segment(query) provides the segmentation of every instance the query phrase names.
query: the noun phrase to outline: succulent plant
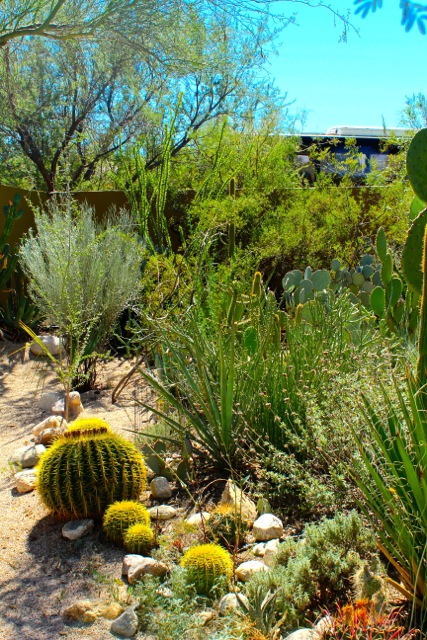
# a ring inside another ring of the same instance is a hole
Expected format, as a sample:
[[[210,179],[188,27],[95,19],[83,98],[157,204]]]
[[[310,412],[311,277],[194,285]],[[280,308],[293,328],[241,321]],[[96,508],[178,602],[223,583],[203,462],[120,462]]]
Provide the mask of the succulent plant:
[[[128,528],[124,535],[124,544],[127,551],[133,554],[146,554],[153,548],[155,540],[154,534],[151,528],[147,524],[141,523],[136,523]]]
[[[100,518],[109,505],[119,500],[130,500],[138,498],[140,492],[146,488],[146,467],[142,456],[134,445],[103,427],[92,431],[78,430],[67,432],[60,438],[42,455],[38,467],[37,489],[44,504],[57,516],[63,518]]]
[[[194,586],[197,592],[202,595],[209,595],[217,580],[223,576],[230,580],[233,570],[233,564],[231,555],[227,551],[217,544],[204,544],[193,547],[187,551],[181,560],[181,566],[185,568],[187,572],[187,581]]]
[[[242,519],[241,515],[236,509],[229,505],[218,505],[211,514],[211,516],[207,524],[207,532],[209,537],[228,547],[239,546],[243,541],[244,536],[247,530],[247,525]]]
[[[150,516],[146,507],[137,501],[126,500],[115,502],[108,507],[104,515],[103,522],[103,528],[106,535],[109,540],[117,543],[122,544],[124,540],[124,535],[129,527],[138,523],[148,526],[150,523]]]
[[[106,421],[100,418],[96,417],[90,417],[86,418],[78,418],[68,425],[67,432],[72,432],[79,431],[82,433],[87,432],[91,432],[99,430],[107,429],[108,432],[112,432],[111,428]]]

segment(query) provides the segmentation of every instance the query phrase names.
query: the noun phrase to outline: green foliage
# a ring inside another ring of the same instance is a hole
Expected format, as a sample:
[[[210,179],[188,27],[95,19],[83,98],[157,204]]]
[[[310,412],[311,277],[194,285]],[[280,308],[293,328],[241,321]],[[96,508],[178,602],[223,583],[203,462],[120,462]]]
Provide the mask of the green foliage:
[[[150,521],[150,516],[148,510],[141,503],[130,500],[115,502],[109,506],[105,512],[103,519],[103,529],[108,539],[119,544],[123,543],[125,534],[132,525],[139,523],[149,527]]]
[[[93,385],[96,374],[95,367],[99,350],[103,348],[114,329],[118,316],[138,292],[140,276],[140,254],[135,235],[131,234],[131,220],[125,215],[120,218],[109,218],[102,227],[95,222],[93,212],[86,204],[78,206],[69,198],[62,200],[53,199],[49,201],[46,211],[35,210],[37,236],[32,230],[20,249],[20,261],[29,280],[29,292],[50,323],[56,325],[64,341],[66,359],[57,362],[58,373],[65,385]]]
[[[259,598],[280,589],[275,600],[275,609],[278,617],[284,616],[284,628],[288,629],[302,623],[308,613],[313,618],[326,606],[332,606],[336,600],[351,594],[352,575],[364,559],[368,559],[374,566],[378,565],[378,560],[375,555],[376,544],[372,532],[365,528],[358,514],[354,511],[347,515],[338,514],[332,519],[323,521],[318,524],[306,525],[301,542],[290,538],[282,543],[274,559],[274,566],[270,572],[254,575],[247,584],[246,594],[251,602],[255,598]]]
[[[15,221],[22,216],[22,210],[19,209],[20,198],[19,194],[15,194],[14,201],[5,205],[3,211],[5,218],[2,232],[0,236],[0,292],[4,291],[6,286],[11,278],[14,272],[18,258],[17,253],[11,249],[8,243]]]
[[[123,540],[124,541],[124,545],[128,552],[134,554],[140,554],[145,555],[153,548],[155,541],[155,537],[151,527],[144,523],[138,522],[130,526],[125,532]]]
[[[187,579],[189,584],[193,585],[198,593],[204,595],[209,595],[218,580],[223,577],[230,579],[233,571],[233,562],[229,553],[219,545],[215,544],[205,544],[193,547],[186,552],[182,558],[181,565],[186,571]]]
[[[84,431],[72,431],[59,438],[43,455],[38,466],[37,489],[44,504],[59,518],[84,518],[91,517],[100,518],[110,504],[119,500],[132,500],[138,498],[140,492],[146,488],[146,469],[142,456],[133,444],[112,433],[100,428],[89,434]]]
[[[427,577],[426,544],[425,532],[427,527],[424,496],[427,489],[425,478],[427,474],[425,448],[424,444],[427,436],[427,422],[425,416],[425,391],[419,390],[412,376],[408,374],[405,395],[396,382],[397,407],[391,400],[388,393],[383,388],[383,399],[387,417],[382,416],[369,400],[364,396],[364,414],[369,430],[369,440],[354,434],[361,456],[361,462],[356,466],[355,479],[363,493],[364,501],[361,506],[374,525],[381,541],[381,548],[398,571],[401,582],[392,581],[393,586],[415,604],[425,609],[427,600],[426,581]]]
[[[231,550],[241,545],[244,539],[245,534],[247,530],[247,523],[242,519],[241,515],[236,508],[228,505],[218,505],[213,511],[206,525],[206,533],[209,538]]]
[[[14,200],[5,205],[3,211],[5,218],[3,229],[0,235],[0,293],[8,294],[6,298],[0,305],[0,323],[12,333],[12,338],[21,332],[18,324],[22,321],[31,327],[36,327],[40,319],[40,315],[35,306],[31,304],[25,292],[25,288],[21,270],[18,261],[18,250],[10,247],[9,240],[15,221],[21,217],[23,212],[19,208],[20,196],[16,193]]]
[[[163,381],[143,370],[141,374],[175,413],[168,412],[150,407],[181,439],[191,427],[190,438],[200,444],[217,467],[241,465],[246,451],[252,456],[256,450],[263,450],[268,439],[281,450],[289,440],[289,431],[298,430],[299,424],[293,417],[304,413],[304,404],[300,392],[300,373],[286,355],[283,345],[284,314],[280,310],[272,292],[262,290],[260,295],[243,292],[250,283],[235,284],[224,291],[221,287],[213,291],[214,307],[210,316],[209,306],[192,310],[179,323],[158,324],[156,328],[163,351]]]

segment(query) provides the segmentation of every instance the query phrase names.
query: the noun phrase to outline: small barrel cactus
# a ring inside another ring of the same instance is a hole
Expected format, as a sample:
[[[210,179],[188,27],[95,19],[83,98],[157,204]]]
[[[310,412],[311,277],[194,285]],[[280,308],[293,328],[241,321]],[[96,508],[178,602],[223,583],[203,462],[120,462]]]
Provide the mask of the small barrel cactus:
[[[231,555],[224,549],[220,546],[216,544],[204,544],[193,547],[186,552],[181,561],[181,566],[186,569],[188,583],[193,584],[197,592],[202,595],[209,595],[217,580],[223,576],[230,580],[233,570],[233,564]]]
[[[128,528],[137,523],[141,523],[147,526],[150,524],[150,516],[147,508],[140,503],[135,501],[121,501],[113,503],[109,506],[104,515],[103,522],[103,528],[108,539],[119,544],[123,543],[124,535]]]
[[[207,532],[210,537],[227,547],[239,546],[242,542],[247,531],[247,525],[243,520],[238,510],[229,505],[218,505],[212,513],[207,525]]]
[[[119,500],[132,500],[137,499],[142,490],[146,489],[146,479],[147,471],[142,455],[134,445],[113,433],[105,427],[87,431],[83,430],[67,431],[42,455],[38,467],[37,489],[44,504],[56,515],[61,518],[100,518],[109,505]]]
[[[128,528],[124,535],[124,543],[125,547],[129,553],[136,554],[146,554],[153,548],[155,540],[153,532],[150,527],[142,523],[136,523]]]
[[[111,428],[106,421],[100,418],[96,417],[90,417],[88,418],[78,418],[68,425],[67,432],[74,432],[78,431],[82,432],[93,432],[99,430],[105,430],[111,432]]]

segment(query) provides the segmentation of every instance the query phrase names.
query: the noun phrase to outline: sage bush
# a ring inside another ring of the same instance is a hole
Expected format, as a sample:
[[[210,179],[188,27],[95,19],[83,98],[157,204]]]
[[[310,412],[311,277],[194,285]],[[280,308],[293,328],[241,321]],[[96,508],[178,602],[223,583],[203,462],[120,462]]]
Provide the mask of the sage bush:
[[[100,350],[104,348],[113,331],[119,315],[136,296],[140,287],[140,251],[130,218],[126,213],[112,213],[102,225],[96,222],[93,210],[86,204],[77,204],[70,197],[49,200],[44,209],[38,207],[34,212],[37,231],[31,230],[23,242],[20,252],[20,262],[29,281],[29,294],[41,310],[48,324],[54,326],[63,340],[67,362],[66,369],[71,386],[85,385],[92,386],[96,375],[96,363]]]

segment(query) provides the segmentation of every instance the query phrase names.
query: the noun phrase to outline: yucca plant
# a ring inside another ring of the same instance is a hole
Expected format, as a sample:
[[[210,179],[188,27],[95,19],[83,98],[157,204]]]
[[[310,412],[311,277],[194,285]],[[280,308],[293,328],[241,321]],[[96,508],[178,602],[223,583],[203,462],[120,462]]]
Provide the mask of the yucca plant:
[[[263,291],[260,274],[256,274],[250,294],[242,294],[235,290],[225,292],[221,301],[222,311],[219,319],[200,318],[197,309],[190,310],[185,323],[157,327],[163,354],[161,379],[144,370],[139,371],[143,378],[153,387],[157,394],[175,413],[142,404],[161,417],[179,438],[191,431],[191,437],[217,466],[234,468],[239,450],[259,443],[270,428],[269,437],[277,442],[279,432],[276,416],[280,413],[284,422],[288,418],[290,401],[283,389],[283,365],[285,356],[281,334],[283,316],[272,293]],[[276,380],[280,407],[273,413],[271,402],[263,391],[267,378]]]
[[[379,544],[382,551],[398,572],[401,582],[387,578],[399,592],[422,608],[427,607],[427,447],[427,420],[424,393],[418,390],[413,376],[408,371],[406,397],[396,381],[395,388],[399,406],[394,406],[386,389],[382,389],[387,415],[385,420],[365,397],[364,399],[364,413],[372,441],[368,446],[359,435],[354,435],[359,448],[362,462],[357,469],[356,482],[363,493],[365,502],[361,506],[367,515],[374,518],[374,523],[380,540]]]
[[[405,395],[395,380],[396,407],[386,390],[382,387],[386,413],[386,418],[379,413],[368,399],[364,397],[364,413],[372,442],[367,444],[355,432],[355,438],[360,451],[362,464],[358,467],[355,479],[364,495],[365,503],[361,505],[366,514],[372,518],[380,539],[380,548],[398,572],[400,581],[387,579],[395,588],[424,612],[427,608],[427,410],[426,383],[427,385],[427,231],[424,235],[424,248],[421,266],[423,284],[420,311],[421,318],[419,336],[417,374],[407,371]]]

